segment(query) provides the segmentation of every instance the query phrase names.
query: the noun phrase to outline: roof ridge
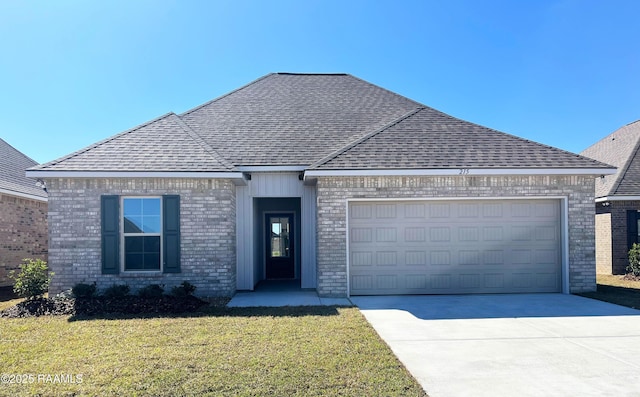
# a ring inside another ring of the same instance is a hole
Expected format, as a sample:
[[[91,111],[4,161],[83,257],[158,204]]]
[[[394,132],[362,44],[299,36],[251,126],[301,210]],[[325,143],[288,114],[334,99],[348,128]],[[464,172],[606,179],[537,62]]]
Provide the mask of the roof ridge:
[[[640,119],[639,119],[635,121],[633,121],[631,122],[626,124],[625,126],[629,126],[633,124],[638,123],[640,122]]]
[[[638,121],[631,122],[624,125],[618,128],[607,135],[601,139],[592,144],[580,152],[583,153],[596,146],[600,144],[604,141],[616,134],[627,127],[629,127],[634,124],[640,122],[640,120],[636,120]],[[637,140],[640,136],[640,133],[636,138]]]
[[[347,73],[343,73],[339,72],[335,73],[315,73],[293,72],[276,72],[272,74],[285,75],[290,75],[311,76],[351,76]]]
[[[357,139],[338,149],[321,159],[313,163],[308,167],[309,169],[318,167],[334,159],[340,155],[360,144],[368,140],[382,132],[425,109],[425,107],[419,107],[412,110],[395,119],[386,125],[378,129],[368,133]]]
[[[33,170],[43,169],[57,164],[77,156],[111,141],[112,141],[122,136],[133,132],[139,129],[170,116],[171,115],[176,113],[170,112],[137,126],[114,135],[93,144],[89,146],[83,148],[63,157],[53,160],[43,164],[32,167]]]
[[[180,125],[187,133],[191,138],[199,144],[214,157],[214,159],[224,166],[230,170],[236,170],[236,167],[225,159],[198,134],[183,121],[179,115],[173,114],[178,121]]]
[[[349,76],[364,83],[371,85],[376,87],[397,97],[399,97],[409,101],[415,104],[419,107],[427,108],[431,109],[436,110],[422,103],[416,101],[403,95],[397,93],[385,88],[353,75],[349,74],[346,75]]]
[[[633,149],[618,173],[615,180],[613,184],[609,190],[608,195],[613,195],[619,187],[627,172],[630,166],[637,154],[640,147],[640,139],[636,138],[636,142]]]
[[[235,93],[248,87],[268,77],[277,74],[275,73],[269,73],[265,75],[242,86],[226,93],[220,96],[206,102],[182,113],[177,116],[180,118],[198,110],[210,104],[220,100]]]
[[[1,141],[6,145],[19,154],[23,157],[33,162],[33,166],[34,165],[40,164],[39,163],[19,150],[5,140],[1,138],[0,137],[0,141]]]

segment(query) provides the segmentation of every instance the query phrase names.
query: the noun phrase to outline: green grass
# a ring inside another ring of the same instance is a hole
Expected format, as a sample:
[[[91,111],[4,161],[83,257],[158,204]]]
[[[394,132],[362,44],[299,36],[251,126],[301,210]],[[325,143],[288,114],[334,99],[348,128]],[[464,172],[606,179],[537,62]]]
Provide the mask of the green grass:
[[[581,293],[579,295],[616,304],[633,308],[640,309],[640,281],[624,280],[623,276],[613,275],[597,275],[597,291],[593,292]]]
[[[191,396],[291,396],[295,395],[352,396],[425,396],[424,392],[369,325],[356,308],[310,307],[306,308],[215,309],[195,317],[180,317],[93,319],[70,319],[66,317],[47,317],[20,319],[0,319],[0,374],[82,374],[82,384],[60,384],[42,383],[0,385],[3,395],[64,395]]]

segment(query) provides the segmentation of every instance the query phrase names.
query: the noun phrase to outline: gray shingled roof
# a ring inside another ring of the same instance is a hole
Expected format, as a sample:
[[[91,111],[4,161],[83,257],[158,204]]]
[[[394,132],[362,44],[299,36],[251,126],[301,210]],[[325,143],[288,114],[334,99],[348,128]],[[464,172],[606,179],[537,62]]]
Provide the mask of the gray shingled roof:
[[[89,170],[100,171],[125,171],[142,172],[147,171],[212,172],[219,171],[223,172],[234,170],[232,166],[187,126],[182,121],[175,113],[169,113],[161,117],[112,137],[55,161],[33,168],[43,170],[83,171]]]
[[[310,168],[323,169],[419,169],[468,168],[606,168],[610,166],[562,150],[530,141],[458,119],[433,109],[425,107],[410,113],[384,129],[371,134],[315,164]]]
[[[240,166],[308,166],[313,164],[315,169],[435,168],[497,167],[608,168],[604,164],[547,146],[522,139],[457,119],[347,74],[304,74],[277,73],[267,75],[243,87],[179,115],[170,114],[60,159],[36,168],[40,170],[85,171],[228,171]]]
[[[624,126],[609,135],[583,151],[581,155],[589,157],[616,166],[618,169],[615,174],[605,176],[602,180],[596,182],[596,197],[601,197],[619,195],[640,195],[640,157],[638,154],[640,147],[640,120]]]
[[[47,194],[40,188],[36,186],[36,181],[25,176],[25,170],[37,164],[37,162],[28,157],[10,145],[2,139],[0,139],[0,189],[12,192],[31,195],[46,198]]]
[[[383,126],[404,114],[422,105],[396,94],[351,76],[343,74],[327,75],[270,74],[238,90],[185,113],[181,116],[185,122],[200,134],[211,146],[216,148],[232,163],[238,165],[308,165],[362,136]]]

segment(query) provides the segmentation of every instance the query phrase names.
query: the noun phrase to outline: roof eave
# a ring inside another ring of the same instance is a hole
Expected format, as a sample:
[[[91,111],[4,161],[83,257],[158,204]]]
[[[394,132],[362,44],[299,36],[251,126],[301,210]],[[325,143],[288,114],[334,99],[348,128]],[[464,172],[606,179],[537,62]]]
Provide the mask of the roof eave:
[[[4,194],[28,199],[38,201],[45,202],[49,201],[47,197],[40,196],[32,194],[26,193],[0,188],[0,194]]]
[[[598,203],[602,202],[621,201],[640,201],[640,195],[607,195],[609,196],[596,197],[595,202]]]
[[[479,176],[502,175],[586,175],[601,176],[615,174],[616,168],[448,168],[446,169],[374,169],[316,170],[309,170],[305,171],[305,178],[309,177],[340,176],[445,176],[462,175]]]
[[[35,170],[31,169],[26,171],[26,176],[32,178],[185,178],[208,179],[223,179],[244,180],[245,176],[242,172],[228,171],[134,171],[76,171],[54,170]]]

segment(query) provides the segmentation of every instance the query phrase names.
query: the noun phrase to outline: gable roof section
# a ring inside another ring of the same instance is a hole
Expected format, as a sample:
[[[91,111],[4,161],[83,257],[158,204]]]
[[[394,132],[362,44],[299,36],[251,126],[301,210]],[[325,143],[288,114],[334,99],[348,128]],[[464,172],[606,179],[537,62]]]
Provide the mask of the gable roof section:
[[[640,155],[638,154],[640,147],[640,120],[639,120],[622,127],[583,151],[582,155],[616,166],[618,169],[615,174],[605,176],[602,180],[596,182],[596,197],[619,196],[640,196]]]
[[[276,73],[268,75],[233,92],[187,112],[180,116],[184,121],[236,166],[308,165],[372,131],[378,130],[393,120],[423,105],[347,74],[302,74]]]
[[[169,113],[154,120],[119,134],[55,161],[31,169],[33,170],[52,171],[84,171],[91,170],[105,172],[231,172],[235,171],[234,167],[225,160],[198,135],[185,125],[179,117],[173,113]]]
[[[0,138],[0,192],[22,196],[26,195],[28,197],[35,196],[34,198],[46,199],[47,195],[44,190],[36,186],[36,181],[25,176],[25,170],[37,164],[37,162],[28,157]]]
[[[578,168],[607,169],[612,167],[588,158],[552,147],[527,140],[458,119],[428,107],[423,107],[404,116],[380,130],[366,136],[312,165],[310,169],[320,170],[403,169],[485,169],[489,168],[512,169],[529,169]]]
[[[382,88],[347,74],[308,74],[274,73],[265,76],[220,97],[179,115],[171,113],[59,159],[30,170],[30,176],[175,176],[182,172],[199,173],[204,177],[242,177],[241,170],[276,167],[317,172],[321,170],[455,169],[466,168],[564,169],[566,173],[601,174],[611,170],[609,166],[574,154],[512,136],[452,117]]]

